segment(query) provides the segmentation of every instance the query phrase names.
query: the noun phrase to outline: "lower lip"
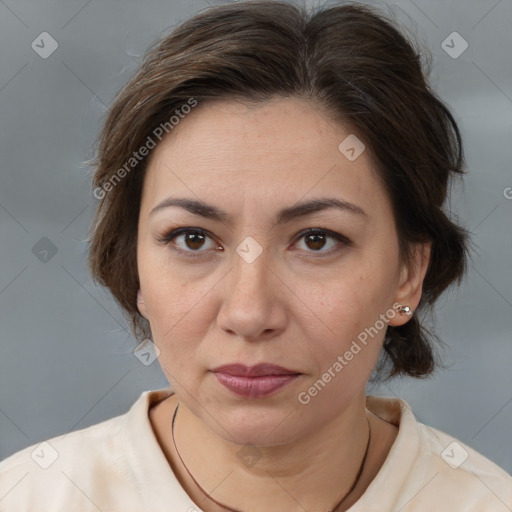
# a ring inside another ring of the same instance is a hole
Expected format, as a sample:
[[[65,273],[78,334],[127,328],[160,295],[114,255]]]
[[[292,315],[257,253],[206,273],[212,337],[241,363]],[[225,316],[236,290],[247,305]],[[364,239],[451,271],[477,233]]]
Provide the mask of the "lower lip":
[[[268,396],[276,392],[299,377],[299,374],[279,375],[271,375],[256,377],[250,377],[236,376],[225,373],[213,372],[220,383],[224,385],[229,390],[241,396],[258,398]]]

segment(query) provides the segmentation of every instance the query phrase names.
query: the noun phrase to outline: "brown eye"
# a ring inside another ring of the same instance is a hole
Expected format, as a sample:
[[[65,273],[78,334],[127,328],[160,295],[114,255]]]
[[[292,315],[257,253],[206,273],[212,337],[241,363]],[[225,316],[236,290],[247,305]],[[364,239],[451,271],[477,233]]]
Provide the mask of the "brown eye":
[[[308,246],[310,248],[315,250],[319,250],[323,248],[325,246],[326,240],[327,237],[323,234],[319,234],[315,233],[314,234],[310,234],[305,236],[305,242]]]
[[[201,253],[205,253],[210,249],[220,248],[204,230],[196,228],[178,228],[180,229],[173,230],[159,239],[159,241],[166,244],[170,244],[172,241],[176,250],[189,256],[201,256]],[[207,241],[210,240],[210,247],[208,247]]]
[[[329,230],[317,228],[311,229],[301,232],[298,236],[299,240],[304,240],[304,244],[306,248],[306,252],[319,253],[319,255],[330,254],[346,246],[353,246],[352,242],[344,236]],[[330,243],[329,240],[335,241]],[[326,246],[327,250],[323,250]]]
[[[196,250],[201,248],[202,247],[204,243],[205,237],[203,234],[195,232],[191,232],[193,233],[186,234],[184,240],[185,245],[190,249]]]

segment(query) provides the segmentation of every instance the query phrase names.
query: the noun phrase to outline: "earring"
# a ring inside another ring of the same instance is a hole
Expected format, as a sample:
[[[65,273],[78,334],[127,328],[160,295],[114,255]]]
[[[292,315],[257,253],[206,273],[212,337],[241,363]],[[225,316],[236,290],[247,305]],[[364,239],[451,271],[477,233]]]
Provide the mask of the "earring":
[[[410,315],[412,314],[412,311],[410,307],[408,306],[401,306],[399,310],[399,311],[401,314]]]

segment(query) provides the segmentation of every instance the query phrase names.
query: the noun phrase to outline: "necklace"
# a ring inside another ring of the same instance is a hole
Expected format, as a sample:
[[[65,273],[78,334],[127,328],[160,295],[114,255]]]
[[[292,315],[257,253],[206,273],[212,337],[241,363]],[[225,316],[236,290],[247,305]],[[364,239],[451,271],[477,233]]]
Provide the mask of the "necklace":
[[[174,427],[178,409],[179,407],[179,402],[173,415],[171,433],[174,446],[177,454],[188,474],[203,494],[209,499],[224,509],[231,512],[242,512],[240,511],[226,506],[216,501],[203,489],[192,475],[185,464],[178,450],[174,435]],[[369,421],[367,417],[369,432],[366,448],[357,474],[352,485],[348,491],[334,507],[329,509],[327,512],[334,512],[353,491],[358,483],[363,471],[370,446],[371,436],[371,429]]]

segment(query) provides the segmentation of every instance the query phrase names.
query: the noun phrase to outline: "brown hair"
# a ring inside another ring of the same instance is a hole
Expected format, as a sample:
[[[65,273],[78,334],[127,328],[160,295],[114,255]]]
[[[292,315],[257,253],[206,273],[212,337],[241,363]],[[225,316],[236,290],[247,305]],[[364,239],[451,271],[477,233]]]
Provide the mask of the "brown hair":
[[[118,95],[105,120],[94,165],[93,185],[96,197],[100,195],[90,235],[89,267],[94,280],[109,289],[131,323],[132,332],[138,340],[151,336],[149,324],[138,312],[136,298],[139,283],[136,258],[137,228],[146,157],[126,165],[136,150],[144,146],[159,126],[169,126],[169,118],[191,100],[201,102],[216,98],[235,99],[258,103],[276,97],[298,97],[312,101],[346,126],[363,141],[391,198],[403,261],[410,261],[412,243],[432,241],[431,258],[424,281],[421,301],[413,317],[403,326],[387,328],[379,371],[391,364],[387,376],[404,375],[419,377],[431,374],[437,363],[433,350],[435,337],[420,321],[419,314],[427,308],[431,311],[435,300],[454,281],[460,282],[466,270],[468,233],[450,219],[444,209],[450,178],[465,172],[461,137],[456,123],[448,109],[431,90],[422,67],[422,52],[394,25],[394,21],[373,8],[355,3],[329,6],[312,10],[280,1],[243,1],[209,8],[180,25],[171,33],[156,41],[146,54],[140,68]]]

